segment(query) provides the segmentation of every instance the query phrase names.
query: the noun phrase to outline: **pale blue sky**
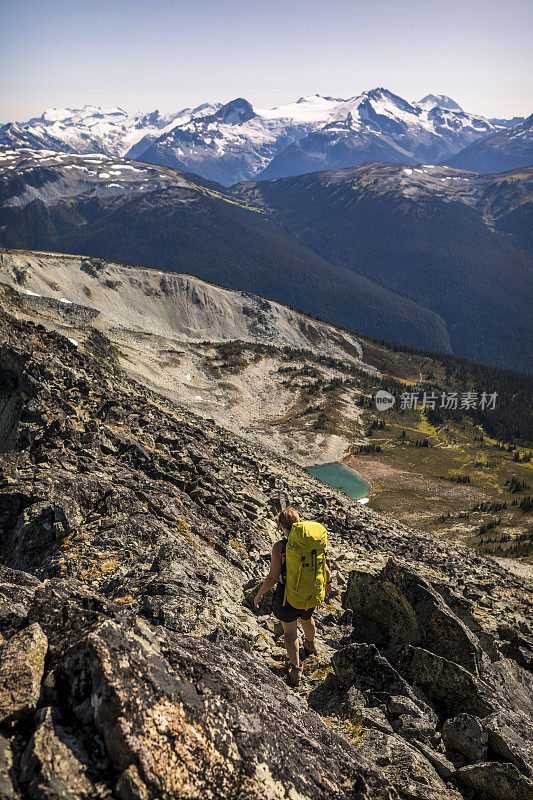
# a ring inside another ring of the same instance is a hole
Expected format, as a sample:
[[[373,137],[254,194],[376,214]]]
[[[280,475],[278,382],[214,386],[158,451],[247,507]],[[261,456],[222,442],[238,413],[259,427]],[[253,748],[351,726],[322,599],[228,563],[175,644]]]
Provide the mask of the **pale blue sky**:
[[[131,111],[159,109],[167,112],[206,101],[225,101],[242,95],[258,106],[275,105],[313,92],[347,98],[375,86],[384,86],[411,101],[431,92],[448,94],[467,110],[489,116],[528,115],[533,109],[532,53],[533,3],[528,0],[352,0],[115,0],[0,0],[0,121],[28,119],[50,106],[119,105]]]

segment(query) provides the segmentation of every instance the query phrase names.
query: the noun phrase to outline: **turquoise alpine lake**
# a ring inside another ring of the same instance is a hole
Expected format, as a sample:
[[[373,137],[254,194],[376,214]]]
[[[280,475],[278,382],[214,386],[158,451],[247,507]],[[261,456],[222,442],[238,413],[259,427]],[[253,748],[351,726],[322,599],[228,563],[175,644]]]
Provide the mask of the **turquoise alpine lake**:
[[[358,473],[341,463],[335,462],[329,463],[321,464],[307,468],[307,471],[315,477],[332,487],[343,492],[350,497],[357,500],[367,496],[370,493],[371,487]]]

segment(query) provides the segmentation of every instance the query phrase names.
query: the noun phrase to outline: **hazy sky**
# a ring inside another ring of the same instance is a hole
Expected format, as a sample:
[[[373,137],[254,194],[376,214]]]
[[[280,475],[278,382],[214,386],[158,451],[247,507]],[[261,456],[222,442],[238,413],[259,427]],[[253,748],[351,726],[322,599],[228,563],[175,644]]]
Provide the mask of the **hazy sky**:
[[[530,0],[293,0],[57,0],[0,0],[0,120],[27,119],[54,105],[77,107],[90,103],[106,106],[119,105],[130,111],[155,109],[170,111],[207,101],[226,101],[242,95],[258,106],[276,105],[312,92],[346,98],[380,85],[412,101],[430,92],[448,94],[467,110],[489,116],[529,115],[533,110],[532,52],[533,4]]]

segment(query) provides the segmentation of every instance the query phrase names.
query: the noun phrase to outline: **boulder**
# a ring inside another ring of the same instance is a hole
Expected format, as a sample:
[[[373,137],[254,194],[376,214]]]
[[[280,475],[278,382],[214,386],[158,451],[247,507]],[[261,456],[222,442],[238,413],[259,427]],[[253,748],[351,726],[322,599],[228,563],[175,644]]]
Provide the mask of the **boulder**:
[[[11,774],[13,763],[13,757],[10,742],[0,734],[0,800],[15,800],[16,797],[15,788],[12,781]]]
[[[420,717],[424,714],[418,705],[407,697],[399,695],[400,696],[392,696],[388,702],[387,709],[389,716],[393,717],[399,717],[402,715],[409,715],[415,717]]]
[[[88,776],[88,756],[74,733],[58,723],[59,714],[56,709],[46,708],[39,713],[38,725],[21,759],[21,781],[25,786],[28,797],[34,800],[92,800],[100,795],[95,786]]]
[[[428,758],[420,749],[405,741],[402,737],[384,732],[374,727],[363,729],[360,741],[360,746],[371,755],[387,780],[396,787],[402,800],[462,800],[461,796],[455,789],[448,786]]]
[[[521,771],[530,778],[533,778],[533,724],[525,715],[507,710],[501,710],[483,719],[483,725],[488,735],[488,741],[491,751],[503,760],[512,762]]]
[[[474,797],[483,800],[533,800],[533,782],[523,776],[513,764],[494,762],[486,762],[464,767],[455,772],[454,779],[460,787],[471,791]]]
[[[35,709],[39,700],[44,669],[44,663],[48,645],[47,639],[38,623],[34,623],[5,642],[0,649],[0,724],[12,723],[25,717]]]
[[[470,763],[483,761],[487,758],[488,746],[488,737],[486,727],[480,719],[469,714],[462,713],[455,717],[447,720],[442,727],[441,736],[446,747],[449,751],[460,753]]]
[[[344,607],[353,610],[356,627],[355,635],[360,642],[367,632],[372,642],[385,647],[394,646],[410,643],[452,660],[475,673],[483,652],[476,637],[451,610],[437,591],[425,580],[412,570],[390,559],[380,573],[376,576],[365,573],[351,572],[343,601]],[[381,642],[376,636],[376,629],[381,636]]]
[[[331,660],[336,676],[346,688],[354,687],[364,692],[378,702],[389,702],[392,695],[406,697],[416,708],[427,709],[425,705],[414,693],[410,685],[394,668],[385,657],[380,654],[376,646],[371,644],[352,644],[334,653]]]
[[[477,716],[485,716],[498,708],[492,688],[487,684],[456,663],[421,648],[406,645],[400,652],[396,665],[399,673],[414,686],[422,690],[441,712],[444,717],[454,716],[463,712]]]
[[[433,749],[423,742],[417,740],[413,740],[413,744],[426,758],[434,768],[440,777],[447,781],[452,776],[455,771],[455,768],[453,764],[444,754]]]
[[[384,713],[379,707],[364,707],[360,709],[361,721],[364,727],[375,728],[385,733],[393,734],[393,730]]]
[[[406,714],[399,717],[393,724],[394,731],[400,734],[404,738],[408,740],[415,740],[428,743],[432,742],[435,738],[435,725],[431,723],[427,717],[413,716]]]

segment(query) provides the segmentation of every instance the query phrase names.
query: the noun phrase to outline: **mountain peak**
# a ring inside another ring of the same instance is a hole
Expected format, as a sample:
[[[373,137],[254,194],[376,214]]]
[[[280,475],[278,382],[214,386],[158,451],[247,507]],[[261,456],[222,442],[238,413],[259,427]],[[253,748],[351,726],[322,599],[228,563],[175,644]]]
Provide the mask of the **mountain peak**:
[[[368,101],[383,101],[391,103],[405,112],[416,113],[415,108],[405,100],[384,87],[376,87],[376,88],[364,91],[360,97]]]
[[[454,100],[447,96],[441,94],[439,95],[429,94],[419,100],[417,104],[425,108],[429,109],[437,106],[448,110],[457,111],[461,111],[463,110]]]
[[[213,117],[220,121],[230,124],[239,124],[247,121],[255,116],[254,110],[251,104],[244,98],[237,98],[224,105],[216,111]]]

